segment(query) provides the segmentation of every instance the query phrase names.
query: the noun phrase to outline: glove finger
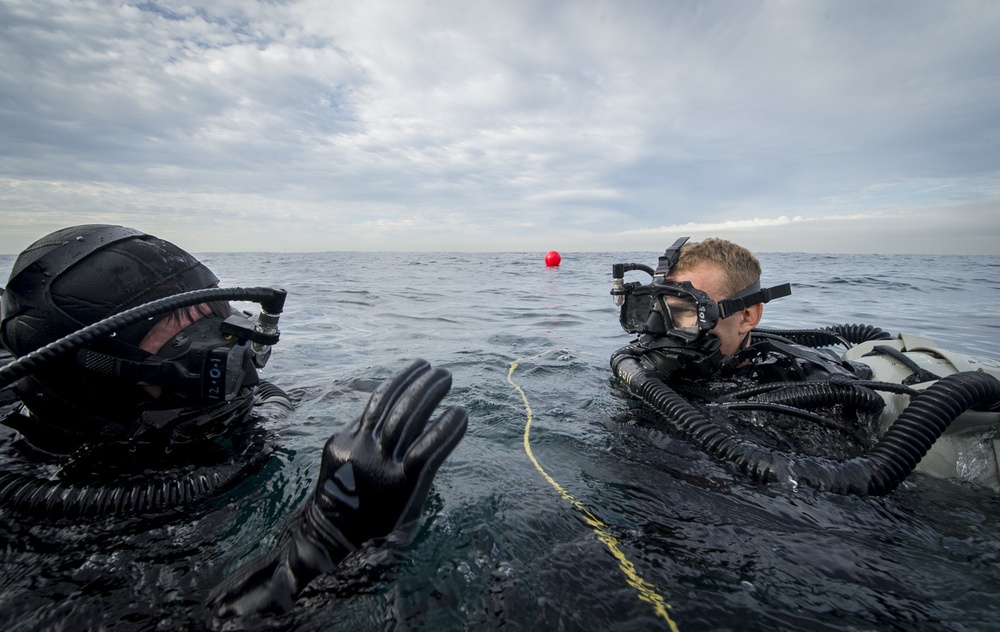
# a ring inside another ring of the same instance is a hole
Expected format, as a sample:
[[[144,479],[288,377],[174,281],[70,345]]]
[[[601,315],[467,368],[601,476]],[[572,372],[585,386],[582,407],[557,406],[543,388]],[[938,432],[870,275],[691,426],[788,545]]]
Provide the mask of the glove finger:
[[[445,458],[449,455],[465,434],[468,423],[468,413],[464,406],[457,405],[449,407],[435,420],[427,428],[421,437],[409,448],[403,459],[403,470],[407,477],[422,476],[432,477]]]
[[[468,413],[464,407],[455,405],[450,407],[431,423],[427,430],[407,452],[404,458],[403,467],[408,479],[414,481],[414,488],[397,522],[396,527],[416,519],[420,515],[434,477],[439,467],[464,436],[468,422]]]
[[[403,395],[408,386],[422,374],[432,368],[426,360],[416,359],[379,385],[372,394],[361,417],[360,429],[373,435],[377,432],[387,412],[391,411],[398,398]]]
[[[438,368],[434,368],[422,375],[408,386],[405,393],[398,398],[388,416],[381,432],[381,439],[384,451],[393,455],[394,460],[399,461],[410,445],[420,434],[434,410],[451,388],[452,378],[450,371]]]

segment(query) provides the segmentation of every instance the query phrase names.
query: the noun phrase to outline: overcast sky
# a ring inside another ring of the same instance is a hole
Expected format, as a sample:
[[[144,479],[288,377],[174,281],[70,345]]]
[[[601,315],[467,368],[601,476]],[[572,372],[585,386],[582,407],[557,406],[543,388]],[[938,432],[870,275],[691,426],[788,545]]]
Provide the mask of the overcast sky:
[[[1000,254],[1000,1],[775,1],[445,1],[217,0],[202,3],[81,0],[0,0],[0,253],[15,253],[49,231],[78,223],[123,223],[171,240],[191,251],[286,250],[661,251],[680,236],[725,236],[760,251]]]

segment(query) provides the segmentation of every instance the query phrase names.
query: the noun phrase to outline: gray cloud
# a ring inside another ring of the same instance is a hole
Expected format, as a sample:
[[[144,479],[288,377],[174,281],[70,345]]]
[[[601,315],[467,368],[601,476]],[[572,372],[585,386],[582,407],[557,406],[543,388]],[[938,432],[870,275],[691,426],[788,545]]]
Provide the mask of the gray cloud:
[[[37,0],[0,3],[0,202],[4,210],[0,251],[15,252],[49,230],[84,220],[133,224],[196,250],[455,249],[659,250],[672,240],[671,230],[703,226],[773,250],[1000,253],[1000,223],[990,219],[1000,196],[1000,37],[1000,6],[992,2],[488,2],[215,2],[179,10],[169,3]]]

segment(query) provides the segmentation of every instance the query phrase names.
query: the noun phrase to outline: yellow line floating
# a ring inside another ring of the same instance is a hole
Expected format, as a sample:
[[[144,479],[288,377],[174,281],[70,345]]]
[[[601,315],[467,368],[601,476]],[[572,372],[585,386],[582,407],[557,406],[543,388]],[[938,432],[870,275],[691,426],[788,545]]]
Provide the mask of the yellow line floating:
[[[507,380],[519,393],[524,403],[527,418],[523,438],[525,452],[538,471],[557,491],[560,496],[574,506],[583,516],[586,522],[595,532],[599,540],[605,544],[616,559],[630,586],[637,590],[639,599],[650,604],[657,615],[665,621],[673,632],[678,632],[678,627],[668,614],[670,606],[661,595],[656,592],[654,586],[638,575],[634,565],[621,550],[617,540],[605,524],[561,486],[544,470],[533,454],[530,443],[530,431],[532,420],[532,411],[527,397],[523,389],[513,381],[512,376],[518,365],[518,361],[513,361],[507,375]]]

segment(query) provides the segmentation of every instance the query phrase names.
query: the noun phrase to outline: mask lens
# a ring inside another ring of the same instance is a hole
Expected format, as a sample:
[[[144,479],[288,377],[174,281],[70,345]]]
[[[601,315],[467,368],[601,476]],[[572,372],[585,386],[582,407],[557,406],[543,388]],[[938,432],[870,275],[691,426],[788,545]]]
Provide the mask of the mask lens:
[[[672,282],[629,288],[624,294],[624,302],[621,308],[620,321],[624,329],[630,333],[642,333],[656,335],[673,335],[687,341],[693,341],[699,339],[715,324],[717,311],[715,304],[703,293],[693,288],[687,282],[677,283]]]
[[[633,294],[626,299],[623,307],[621,317],[621,323],[623,328],[630,333],[636,333],[645,327],[651,311],[652,305],[652,297],[647,294]]]
[[[684,282],[674,284],[664,284],[660,286],[660,294],[658,298],[658,309],[664,316],[664,323],[667,329],[666,334],[676,336],[691,343],[702,338],[715,325],[717,309],[714,303],[707,295]]]
[[[664,299],[668,315],[673,328],[682,330],[695,331],[698,329],[698,307],[697,303],[694,299],[689,297],[668,296]]]

